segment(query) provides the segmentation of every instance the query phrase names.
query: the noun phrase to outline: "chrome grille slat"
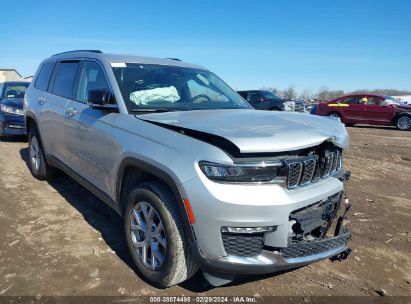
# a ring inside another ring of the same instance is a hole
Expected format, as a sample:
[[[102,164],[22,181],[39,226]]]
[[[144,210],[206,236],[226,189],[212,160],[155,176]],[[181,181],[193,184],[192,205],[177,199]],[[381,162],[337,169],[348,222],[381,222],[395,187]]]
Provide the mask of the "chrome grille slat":
[[[333,161],[333,155],[332,153],[328,153],[325,155],[324,162],[324,168],[323,172],[322,177],[323,178],[327,177],[331,172]]]
[[[303,170],[302,177],[300,182],[300,186],[302,186],[306,185],[311,182],[315,172],[317,162],[315,158],[311,158],[303,161]]]
[[[288,163],[288,174],[287,185],[289,189],[296,188],[299,183],[301,176],[303,166],[301,162],[297,161],[296,162],[292,162]]]
[[[335,172],[337,170],[339,159],[339,153],[337,150],[334,154],[333,152],[334,156],[333,159],[333,163],[332,167],[331,172]]]
[[[318,181],[340,170],[342,167],[341,153],[337,150],[331,152],[327,152],[321,159],[318,155],[312,155],[302,158],[298,159],[294,159],[286,161],[287,173],[287,180],[286,184],[288,189],[293,189],[299,186],[304,186]]]

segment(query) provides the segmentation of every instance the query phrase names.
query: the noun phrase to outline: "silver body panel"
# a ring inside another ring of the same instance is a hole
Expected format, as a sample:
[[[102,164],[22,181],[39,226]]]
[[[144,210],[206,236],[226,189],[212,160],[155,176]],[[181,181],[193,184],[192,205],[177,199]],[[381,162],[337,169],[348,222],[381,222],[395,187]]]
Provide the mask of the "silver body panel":
[[[218,135],[234,143],[242,153],[275,152],[285,152],[315,146],[329,140],[342,149],[348,148],[348,136],[345,128],[339,120],[299,113],[247,110],[210,110],[148,114],[136,116],[128,113],[111,69],[111,62],[135,62],[176,65],[198,68],[202,67],[177,61],[143,57],[80,53],[54,56],[44,61],[75,58],[91,58],[99,61],[104,68],[118,105],[118,113],[94,109],[85,104],[59,97],[35,88],[32,82],[25,98],[25,113],[37,121],[45,151],[62,162],[103,192],[115,202],[117,198],[117,179],[122,161],[128,157],[143,161],[167,173],[173,180],[183,197],[189,199],[196,221],[192,226],[202,257],[215,261],[231,262],[233,258],[227,257],[221,238],[221,226],[243,227],[277,226],[277,231],[265,234],[265,245],[277,247],[286,247],[289,228],[288,218],[291,211],[317,202],[343,190],[343,182],[331,176],[313,184],[289,190],[277,184],[261,185],[229,184],[217,183],[210,180],[201,172],[197,162],[204,160],[215,163],[232,164],[233,160],[225,151],[208,143],[151,123],[161,123]],[[66,113],[67,108],[76,108],[77,114],[71,116]],[[38,102],[38,98],[45,98],[45,103]]]

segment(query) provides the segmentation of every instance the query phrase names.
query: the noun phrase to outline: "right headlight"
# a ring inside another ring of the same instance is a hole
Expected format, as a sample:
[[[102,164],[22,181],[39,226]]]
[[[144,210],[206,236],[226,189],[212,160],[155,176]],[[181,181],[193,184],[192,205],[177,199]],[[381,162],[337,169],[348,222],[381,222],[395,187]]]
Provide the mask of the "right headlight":
[[[240,183],[258,183],[276,182],[278,177],[278,171],[283,165],[282,161],[274,162],[260,163],[256,164],[250,163],[245,164],[225,165],[204,161],[199,162],[199,166],[202,171],[210,180],[223,182]]]
[[[1,105],[1,110],[3,113],[17,115],[24,115],[24,114],[23,110],[19,109],[9,106],[2,104]]]

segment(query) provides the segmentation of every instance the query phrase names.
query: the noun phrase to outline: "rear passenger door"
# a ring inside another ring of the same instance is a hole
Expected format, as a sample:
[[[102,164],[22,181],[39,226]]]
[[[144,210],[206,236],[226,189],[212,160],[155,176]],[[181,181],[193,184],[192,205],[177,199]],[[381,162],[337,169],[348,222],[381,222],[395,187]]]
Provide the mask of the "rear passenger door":
[[[368,123],[373,124],[391,124],[393,118],[395,114],[395,106],[387,104],[381,97],[372,96],[367,98],[367,102],[365,104],[365,110],[367,115]]]
[[[78,75],[74,91],[73,97],[69,102],[67,106],[67,125],[66,142],[70,168],[80,175],[93,185],[107,194],[110,189],[109,175],[110,169],[109,153],[110,151],[110,139],[109,135],[112,128],[112,123],[116,116],[115,112],[107,110],[93,108],[87,104],[87,94],[89,90],[100,89],[111,90],[103,68],[98,61],[90,60],[83,60]]]
[[[40,133],[42,140],[45,144],[45,150],[62,162],[67,164],[68,160],[68,155],[65,143],[66,134],[68,129],[68,121],[66,115],[66,107],[72,95],[75,81],[80,62],[78,61],[64,61],[58,62],[54,68],[54,72],[49,85],[48,92],[45,91],[37,98],[40,109],[41,121],[40,127],[41,125]],[[41,83],[35,84],[41,86]]]

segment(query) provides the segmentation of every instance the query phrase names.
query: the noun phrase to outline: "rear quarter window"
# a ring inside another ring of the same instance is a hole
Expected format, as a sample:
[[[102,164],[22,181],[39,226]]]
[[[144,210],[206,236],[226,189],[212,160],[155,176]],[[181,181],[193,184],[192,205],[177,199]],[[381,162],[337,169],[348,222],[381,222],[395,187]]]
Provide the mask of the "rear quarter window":
[[[52,73],[55,65],[55,62],[50,62],[42,65],[42,66],[35,82],[35,87],[41,90],[47,91]]]

